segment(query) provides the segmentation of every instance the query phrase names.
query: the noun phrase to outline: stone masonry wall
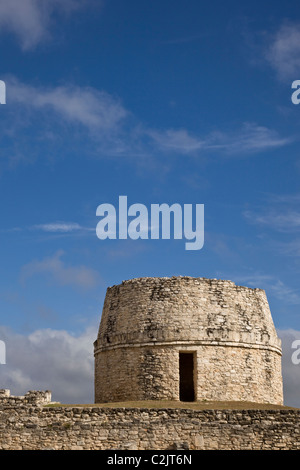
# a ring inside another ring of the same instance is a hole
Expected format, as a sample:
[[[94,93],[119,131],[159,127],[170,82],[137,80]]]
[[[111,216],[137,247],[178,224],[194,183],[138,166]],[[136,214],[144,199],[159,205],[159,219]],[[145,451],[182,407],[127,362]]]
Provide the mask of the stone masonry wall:
[[[254,289],[242,286],[236,286],[233,282],[214,279],[183,277],[174,277],[170,278],[141,278],[129,280],[107,289],[98,336],[95,349],[100,351],[122,345],[142,344],[146,342],[189,341],[228,341],[269,346],[280,352],[280,343],[274,326],[265,292],[260,289]]]
[[[196,358],[194,380],[196,399],[243,401],[283,404],[281,365],[281,346],[278,338],[264,290],[237,286],[233,282],[213,279],[182,277],[167,278],[143,278],[126,281],[119,285],[107,289],[98,336],[94,344],[95,350],[95,402],[153,399],[179,400],[179,352],[193,352]]]
[[[38,450],[42,449],[73,450],[162,450],[170,449],[210,450],[214,449],[223,450],[300,450],[300,410],[285,409],[275,410],[207,410],[199,411],[179,409],[104,408],[98,407],[50,407],[46,406],[5,404],[1,403],[0,408],[0,450]]]
[[[96,377],[103,378],[105,385],[97,396],[99,399],[97,403],[113,401],[123,401],[125,395],[127,401],[140,400],[178,400],[179,394],[179,351],[194,350],[196,357],[195,381],[196,385],[196,400],[237,401],[243,401],[275,403],[274,397],[282,397],[281,382],[277,380],[281,373],[281,358],[278,354],[265,350],[224,346],[215,347],[202,345],[190,347],[174,346],[164,346],[132,348],[119,348],[113,351],[102,351],[101,360],[97,361]]]
[[[51,397],[52,395],[50,391],[31,391],[27,392],[24,396],[12,396],[9,389],[0,389],[0,408],[4,406],[9,406],[13,407],[26,405],[41,406],[51,403]]]

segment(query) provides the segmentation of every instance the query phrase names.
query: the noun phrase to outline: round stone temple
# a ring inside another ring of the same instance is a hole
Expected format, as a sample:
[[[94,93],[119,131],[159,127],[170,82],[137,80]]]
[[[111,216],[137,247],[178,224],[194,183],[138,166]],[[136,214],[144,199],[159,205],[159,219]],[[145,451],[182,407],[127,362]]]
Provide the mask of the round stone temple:
[[[95,403],[123,401],[149,400],[202,401],[236,401],[277,404],[283,404],[283,394],[281,364],[281,344],[275,329],[265,291],[235,285],[232,281],[187,277],[141,278],[129,280],[107,289],[97,340],[94,344],[95,366]]]

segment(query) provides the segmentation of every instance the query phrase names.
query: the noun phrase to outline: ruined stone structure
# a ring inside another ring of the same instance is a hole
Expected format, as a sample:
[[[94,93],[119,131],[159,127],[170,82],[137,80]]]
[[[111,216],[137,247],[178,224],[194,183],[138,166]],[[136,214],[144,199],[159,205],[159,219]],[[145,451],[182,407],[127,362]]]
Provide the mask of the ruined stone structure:
[[[126,281],[107,290],[98,336],[94,344],[95,364],[95,403],[140,400],[171,400],[192,401],[196,400],[239,401],[279,404],[283,403],[281,364],[281,345],[276,333],[265,292],[263,290],[237,286],[232,281],[185,277],[166,278],[141,278]]]
[[[7,406],[11,407],[20,406],[22,407],[27,405],[32,406],[42,406],[51,403],[51,395],[52,395],[50,391],[39,391],[33,390],[29,391],[23,396],[12,396],[9,389],[0,389],[0,407]]]

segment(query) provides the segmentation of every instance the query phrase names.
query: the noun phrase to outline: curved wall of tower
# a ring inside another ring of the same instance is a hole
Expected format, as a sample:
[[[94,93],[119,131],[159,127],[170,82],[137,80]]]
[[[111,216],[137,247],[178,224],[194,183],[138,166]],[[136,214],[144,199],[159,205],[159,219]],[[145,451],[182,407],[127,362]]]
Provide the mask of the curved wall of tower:
[[[264,290],[237,286],[231,281],[201,278],[181,277],[167,278],[145,278],[133,279],[107,289],[97,340],[94,344],[95,364],[95,403],[108,402],[146,400],[174,400],[191,401],[195,400],[238,401],[283,404],[281,365],[281,345],[276,332]]]

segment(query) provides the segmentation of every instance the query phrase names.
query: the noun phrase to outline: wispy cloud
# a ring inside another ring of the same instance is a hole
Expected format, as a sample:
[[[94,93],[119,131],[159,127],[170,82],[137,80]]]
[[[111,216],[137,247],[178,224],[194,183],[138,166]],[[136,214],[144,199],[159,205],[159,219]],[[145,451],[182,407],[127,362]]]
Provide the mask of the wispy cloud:
[[[244,123],[241,128],[233,132],[226,133],[220,132],[216,132],[211,135],[208,143],[208,147],[223,150],[228,154],[232,154],[234,155],[248,153],[253,153],[282,147],[290,144],[294,139],[290,137],[281,137],[275,130],[253,123]]]
[[[155,145],[159,148],[163,150],[168,151],[179,153],[189,154],[204,148],[205,146],[205,141],[203,141],[199,138],[190,134],[186,129],[170,129],[163,131],[151,130],[147,130],[146,134],[151,137]]]
[[[294,233],[300,231],[300,213],[299,209],[300,193],[288,194],[271,194],[269,193],[264,195],[261,204],[254,209],[250,209],[243,212],[244,216],[249,223],[270,229],[271,230],[283,233]]]
[[[278,242],[275,246],[276,246],[276,248],[279,252],[292,257],[295,259],[300,257],[300,239],[294,239],[296,240],[282,241]]]
[[[289,144],[294,140],[290,137],[281,137],[276,131],[263,126],[258,125],[255,123],[244,123],[241,128],[231,132],[215,131],[209,134],[201,136],[193,135],[184,129],[175,130],[171,129],[164,131],[148,130],[147,133],[159,148],[167,152],[173,152],[187,154],[196,154],[200,152],[215,151],[235,156],[243,154],[254,153],[281,147]]]
[[[82,231],[86,231],[90,232],[91,231],[95,232],[95,228],[84,227],[77,223],[61,222],[57,222],[55,223],[49,223],[45,224],[35,225],[29,228],[31,230],[40,230],[45,232],[56,233],[68,233]]]
[[[1,128],[2,137],[6,142],[4,153],[12,164],[29,159],[40,158],[40,154],[58,154],[57,148],[61,145],[74,155],[84,143],[84,153],[92,155],[122,157],[142,161],[148,157],[156,157],[177,155],[202,158],[213,155],[239,158],[284,147],[293,142],[293,138],[282,136],[275,130],[255,123],[245,123],[237,128],[232,128],[225,131],[221,129],[210,132],[191,132],[186,128],[157,129],[148,127],[126,109],[119,98],[92,87],[80,87],[69,84],[49,87],[34,86],[23,83],[13,77],[8,77],[7,84],[9,91],[8,100],[10,104],[6,118],[6,125]],[[33,130],[35,135],[34,144],[28,148],[28,134]]]
[[[271,193],[265,195],[266,199],[266,200],[270,205],[270,203],[277,204],[277,203],[284,204],[297,204],[297,206],[300,202],[300,193],[288,194],[277,194]]]
[[[279,300],[284,302],[289,305],[300,305],[300,291],[290,287],[283,282],[279,279],[272,275],[257,273],[252,274],[243,276],[241,275],[233,277],[235,281],[243,284],[253,288],[260,288],[265,290],[267,294],[273,295],[275,297]]]
[[[285,302],[288,304],[295,305],[300,305],[300,291],[295,289],[291,288],[281,281],[279,280],[278,280],[272,284],[269,288],[276,298]]]
[[[50,278],[60,285],[64,286],[69,285],[86,289],[95,287],[99,282],[99,274],[94,270],[85,266],[67,266],[61,258],[63,257],[64,253],[63,251],[58,251],[51,257],[47,257],[41,260],[35,260],[22,267],[21,272],[21,281],[24,283],[33,276],[42,274],[50,276]]]
[[[87,6],[91,0],[82,1],[75,0],[0,0],[0,33],[6,31],[16,35],[24,51],[34,48],[41,42],[51,37],[51,31],[54,21],[54,17],[57,13],[69,15],[75,11]]]
[[[298,78],[298,76],[300,65],[300,23],[285,22],[276,32],[276,33],[269,37],[269,43],[265,51],[265,58],[276,72],[279,79],[282,80],[294,80]]]
[[[255,208],[246,210],[243,213],[245,220],[250,224],[259,229],[258,238],[262,240],[265,244],[264,250],[270,250],[278,255],[283,255],[291,257],[293,263],[296,267],[299,265],[300,249],[300,242],[299,238],[300,226],[300,212],[299,207],[300,197],[300,193],[292,194],[266,194],[259,205]],[[280,283],[278,287],[280,290]]]
[[[62,235],[64,234],[68,235],[77,234],[82,234],[86,233],[87,234],[92,232],[96,233],[95,231],[95,227],[90,227],[84,226],[74,222],[67,222],[61,221],[63,222],[53,222],[33,225],[25,227],[20,227],[6,228],[0,229],[0,233],[12,233],[33,232],[44,232],[50,234],[58,234]]]
[[[300,228],[300,211],[296,211],[291,209],[287,211],[281,208],[277,207],[276,209],[270,209],[269,211],[260,214],[252,211],[245,211],[244,215],[250,223],[257,224],[275,230],[282,232],[287,232],[298,231]]]
[[[41,111],[52,111],[66,122],[81,125],[90,131],[95,132],[109,132],[116,131],[121,121],[126,117],[128,113],[118,99],[114,98],[107,93],[91,87],[80,87],[69,85],[45,88],[43,87],[34,87],[23,83],[12,77],[9,82],[10,98],[9,98],[12,103]]]

